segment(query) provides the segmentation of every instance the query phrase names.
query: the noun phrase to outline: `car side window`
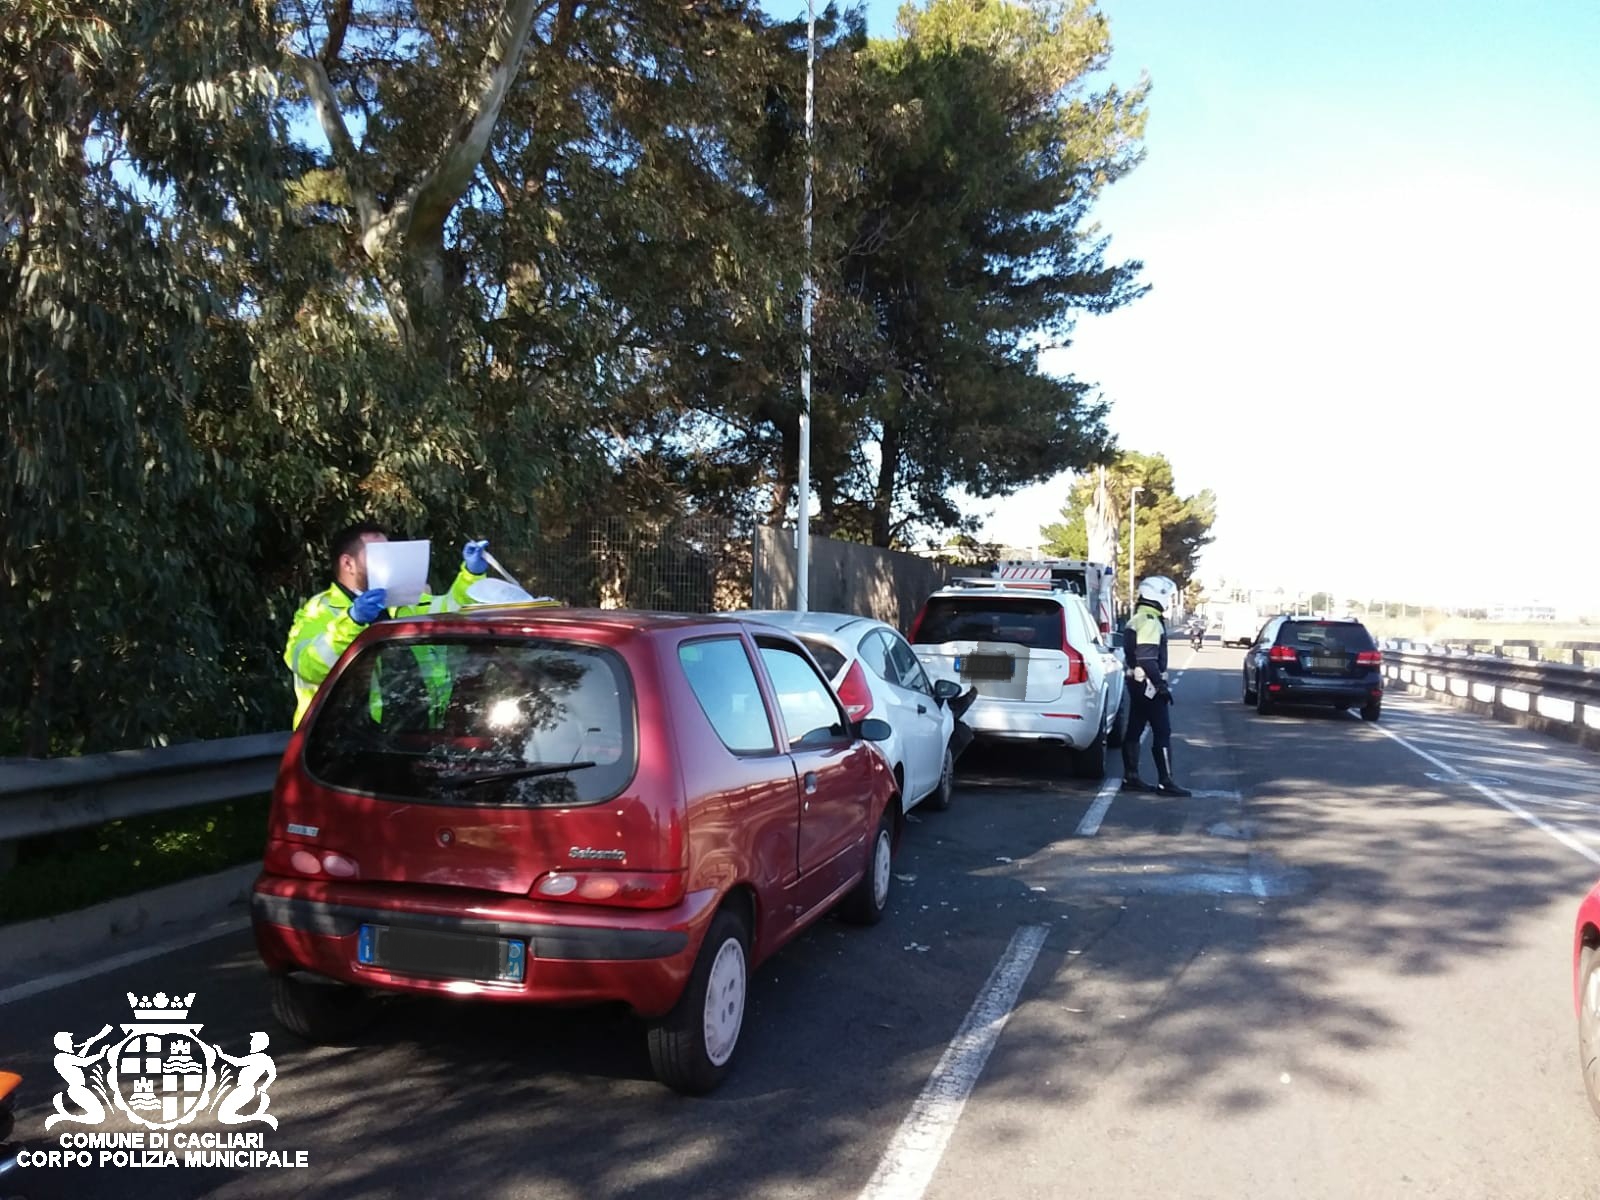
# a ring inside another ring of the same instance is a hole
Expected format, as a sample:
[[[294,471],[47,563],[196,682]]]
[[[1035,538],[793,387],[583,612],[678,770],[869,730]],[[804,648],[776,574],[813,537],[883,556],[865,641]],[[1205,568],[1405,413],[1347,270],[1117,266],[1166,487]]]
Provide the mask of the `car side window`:
[[[907,642],[897,634],[879,633],[887,643],[890,664],[896,671],[900,686],[932,696],[932,686],[921,664]]]
[[[899,675],[890,662],[888,647],[881,631],[873,628],[858,643],[857,652],[862,662],[881,679],[896,684],[900,683]]]
[[[763,641],[758,643],[760,655],[773,685],[788,733],[790,748],[823,745],[848,737],[846,719],[826,681],[821,678],[808,660],[795,650],[781,643]]]
[[[1070,642],[1075,648],[1088,649],[1099,642],[1098,631],[1081,599],[1075,598],[1063,604]]]
[[[690,687],[718,737],[729,750],[737,754],[773,753],[776,749],[776,741],[754,671],[741,639],[737,637],[718,637],[682,643],[678,649],[679,660]]]
[[[1275,639],[1280,622],[1277,620],[1270,620],[1264,625],[1257,638],[1257,646],[1269,646]]]

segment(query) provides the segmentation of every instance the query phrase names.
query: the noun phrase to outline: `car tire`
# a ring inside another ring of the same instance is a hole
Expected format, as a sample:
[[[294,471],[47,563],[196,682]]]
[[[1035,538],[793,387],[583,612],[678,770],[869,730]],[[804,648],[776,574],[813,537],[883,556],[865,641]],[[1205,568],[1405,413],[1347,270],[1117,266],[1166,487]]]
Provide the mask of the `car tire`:
[[[1245,705],[1252,705],[1256,703],[1257,699],[1257,693],[1250,688],[1248,674],[1243,674],[1243,683],[1242,700]]]
[[[1265,716],[1269,715],[1276,709],[1276,702],[1272,700],[1266,688],[1258,680],[1256,697],[1255,702],[1258,715]]]
[[[1109,748],[1120,748],[1125,737],[1130,716],[1130,696],[1125,686],[1119,701],[1118,711],[1114,719],[1112,727],[1107,736],[1106,743]]]
[[[893,821],[887,807],[868,845],[866,869],[861,879],[839,905],[838,912],[843,919],[853,924],[864,926],[876,925],[885,914],[892,884]]]
[[[672,1090],[689,1095],[705,1095],[719,1086],[730,1070],[746,1011],[748,998],[750,933],[744,920],[725,906],[713,916],[683,994],[667,1016],[651,1024],[646,1035],[652,1068],[658,1080]]]
[[[361,988],[330,981],[325,982],[291,974],[274,974],[269,978],[271,1010],[278,1023],[291,1033],[309,1042],[320,1044],[339,1044],[353,1039],[371,1025],[376,1015],[376,999]]]
[[[1082,779],[1099,780],[1105,777],[1107,758],[1107,736],[1102,730],[1088,746],[1080,750],[1069,751],[1071,767],[1074,775]]]
[[[948,742],[944,751],[940,779],[935,788],[921,803],[932,811],[949,811],[953,797],[954,781],[954,756],[951,746]]]
[[[1585,947],[1579,960],[1578,1013],[1579,1054],[1585,1089],[1589,1103],[1596,1116],[1600,1118],[1600,952],[1593,947]]]
[[[1382,708],[1380,701],[1372,701],[1362,707],[1360,713],[1362,720],[1369,722],[1376,722],[1380,720]]]

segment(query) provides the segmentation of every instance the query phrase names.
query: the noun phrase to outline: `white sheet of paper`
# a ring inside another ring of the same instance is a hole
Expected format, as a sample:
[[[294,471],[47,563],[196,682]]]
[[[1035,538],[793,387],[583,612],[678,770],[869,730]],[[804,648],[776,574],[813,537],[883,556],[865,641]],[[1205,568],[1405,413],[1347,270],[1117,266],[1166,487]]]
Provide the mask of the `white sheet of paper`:
[[[369,542],[366,546],[366,561],[369,588],[386,588],[386,607],[392,609],[416,604],[427,587],[431,543],[426,540],[412,541]]]

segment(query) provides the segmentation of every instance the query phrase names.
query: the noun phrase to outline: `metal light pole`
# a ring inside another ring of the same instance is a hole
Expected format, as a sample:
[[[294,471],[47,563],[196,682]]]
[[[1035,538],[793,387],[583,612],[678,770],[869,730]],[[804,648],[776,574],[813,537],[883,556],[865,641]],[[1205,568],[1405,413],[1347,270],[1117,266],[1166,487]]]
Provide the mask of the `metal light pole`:
[[[1135,537],[1136,533],[1136,496],[1145,489],[1141,486],[1133,486],[1130,490],[1130,537],[1128,554],[1130,599],[1129,611],[1131,615],[1136,603]]]
[[[801,376],[802,408],[799,419],[799,443],[796,612],[808,612],[809,592],[810,540],[809,527],[811,428],[811,373],[813,289],[811,255],[812,247],[814,155],[812,149],[815,46],[815,0],[807,0],[808,26],[805,121],[807,160],[804,188],[804,234],[805,266],[802,288],[802,353]]]

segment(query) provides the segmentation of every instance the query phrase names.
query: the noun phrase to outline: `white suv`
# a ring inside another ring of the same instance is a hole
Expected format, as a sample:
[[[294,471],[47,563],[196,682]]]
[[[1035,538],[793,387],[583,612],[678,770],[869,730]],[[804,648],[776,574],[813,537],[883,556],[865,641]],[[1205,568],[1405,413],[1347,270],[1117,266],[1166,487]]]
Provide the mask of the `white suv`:
[[[978,697],[963,718],[979,740],[1061,744],[1072,752],[1076,773],[1089,778],[1104,776],[1107,746],[1119,745],[1128,718],[1121,658],[1103,639],[1080,596],[1045,584],[968,580],[942,588],[927,600],[912,627],[909,638],[917,655],[932,676],[956,679],[977,689]]]

